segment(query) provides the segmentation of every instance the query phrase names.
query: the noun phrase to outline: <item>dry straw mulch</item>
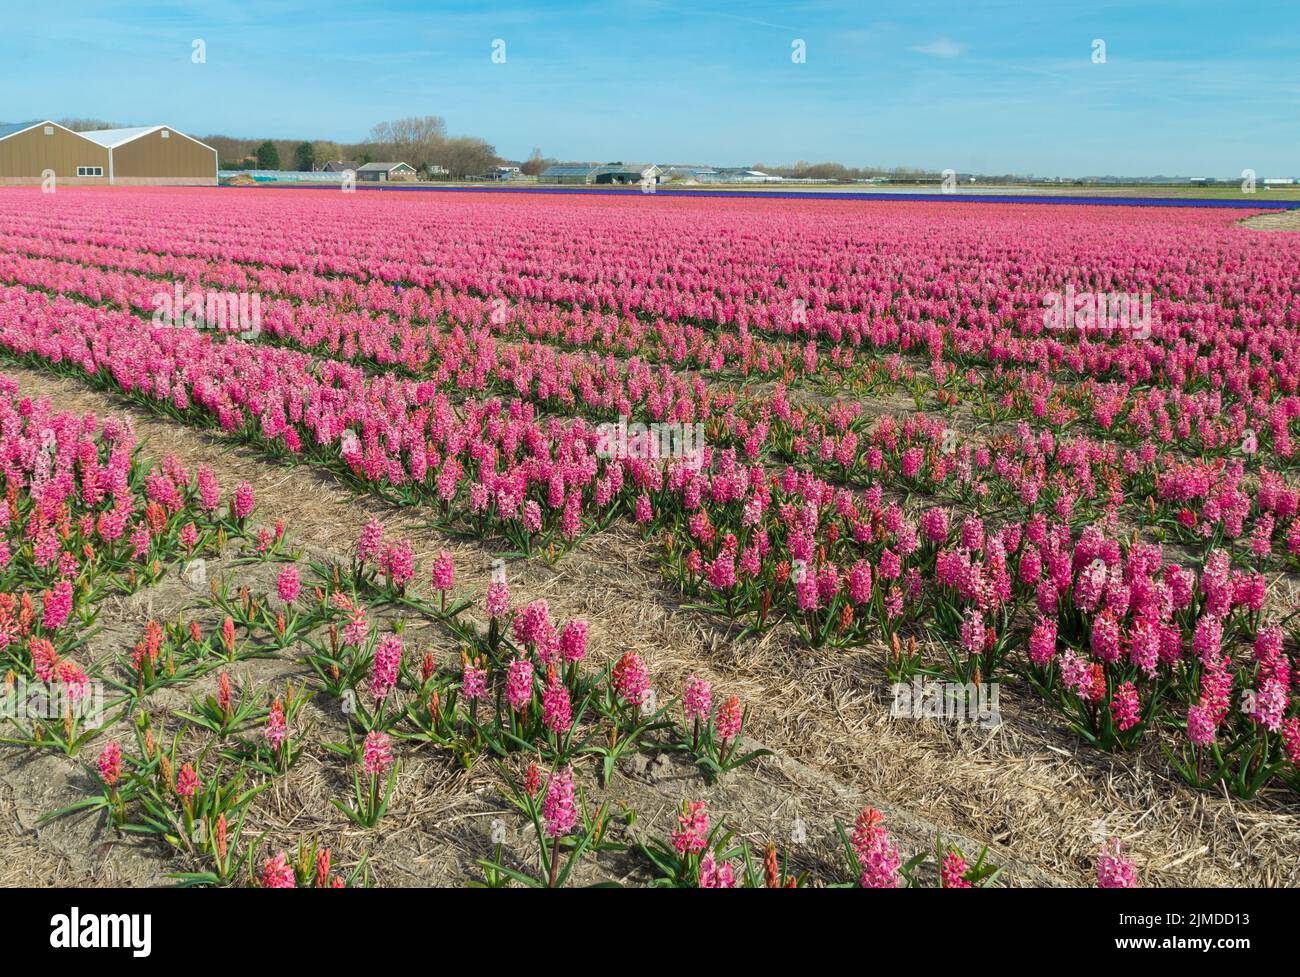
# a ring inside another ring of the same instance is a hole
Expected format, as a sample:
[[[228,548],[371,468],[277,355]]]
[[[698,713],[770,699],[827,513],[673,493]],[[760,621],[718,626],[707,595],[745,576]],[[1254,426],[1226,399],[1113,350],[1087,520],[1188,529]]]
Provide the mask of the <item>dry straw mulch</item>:
[[[550,566],[541,560],[514,561],[508,569],[514,602],[546,598],[557,621],[580,616],[590,621],[589,654],[599,664],[632,650],[644,655],[660,695],[673,696],[693,672],[751,705],[751,735],[779,755],[712,789],[669,769],[634,770],[616,783],[610,799],[625,799],[664,833],[681,798],[703,796],[753,841],[782,840],[796,818],[808,824],[809,840],[799,864],[824,872],[834,857],[832,818],[849,822],[864,803],[880,806],[904,851],[931,846],[936,832],[951,840],[991,844],[1011,884],[1092,884],[1092,861],[1104,836],[1123,837],[1144,885],[1300,885],[1300,806],[1291,794],[1267,793],[1250,803],[1188,788],[1175,776],[1156,747],[1114,758],[1086,747],[1029,691],[1009,683],[1001,691],[1002,726],[992,730],[938,722],[891,719],[883,647],[809,650],[779,628],[757,639],[734,641],[723,620],[690,609],[661,581],[653,547],[626,527],[616,527]],[[321,551],[346,555],[367,519],[379,517],[393,535],[410,537],[423,567],[444,547],[456,556],[458,594],[481,594],[488,581],[494,547],[488,542],[452,540],[424,526],[421,513],[357,495],[316,469],[281,467],[205,432],[183,428],[69,380],[4,366],[28,396],[50,395],[60,409],[130,415],[152,458],[173,453],[188,465],[210,464],[227,488],[246,478],[254,487],[261,522],[284,520],[293,537]],[[258,809],[280,839],[302,832],[337,836],[347,852],[371,851],[378,880],[385,884],[462,883],[475,874],[474,859],[487,854],[488,821],[503,809],[488,764],[464,774],[445,762],[422,759],[405,769],[403,793],[395,813],[364,839],[337,822],[327,798],[341,795],[336,775],[316,760],[319,750]],[[141,853],[103,854],[103,837],[51,848],[16,811],[25,801],[4,784],[14,760],[0,754],[0,884],[153,884],[167,867]],[[625,866],[601,866],[616,878]]]

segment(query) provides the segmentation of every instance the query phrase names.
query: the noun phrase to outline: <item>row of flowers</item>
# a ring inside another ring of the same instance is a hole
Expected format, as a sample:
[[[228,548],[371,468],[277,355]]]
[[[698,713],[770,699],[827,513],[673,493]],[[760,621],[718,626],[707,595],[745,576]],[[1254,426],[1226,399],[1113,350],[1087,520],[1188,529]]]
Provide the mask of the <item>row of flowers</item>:
[[[1095,519],[1125,507],[1130,515],[1158,515],[1157,537],[1189,542],[1250,537],[1251,555],[1260,559],[1275,551],[1287,563],[1300,559],[1300,525],[1293,503],[1300,493],[1267,469],[1248,479],[1242,462],[1217,460],[1187,462],[1146,442],[1135,451],[1085,437],[1059,440],[1022,422],[1016,433],[984,441],[959,434],[943,422],[918,415],[900,422],[887,415],[868,431],[860,407],[847,401],[808,409],[789,399],[782,385],[768,398],[749,398],[739,407],[735,391],[689,386],[665,372],[656,373],[635,360],[618,368],[535,344],[506,348],[451,332],[438,340],[439,358],[431,379],[414,385],[387,373],[369,379],[338,363],[282,354],[274,360],[281,375],[308,374],[341,381],[361,395],[360,386],[378,385],[391,406],[390,390],[417,408],[433,391],[520,394],[535,408],[569,411],[579,402],[598,415],[628,412],[662,423],[688,425],[703,420],[708,439],[717,446],[734,446],[748,458],[797,461],[833,481],[851,484],[882,482],[908,491],[919,490],[981,508],[1010,506],[1023,511],[1050,505],[1062,518]],[[231,404],[236,425],[245,407],[261,415],[262,428],[274,439],[279,431],[292,451],[304,440],[290,420],[304,409],[300,396],[283,397],[271,389],[241,395]],[[418,479],[429,465],[421,452],[406,461],[381,447],[365,464],[366,475]],[[209,345],[191,329],[180,342],[155,328],[142,339],[166,355]],[[223,357],[222,372],[229,372],[232,356],[251,347],[232,343],[226,354],[203,348],[206,358]],[[314,424],[308,436],[325,443],[343,434]],[[134,320],[105,319],[105,328],[139,330]],[[26,335],[10,346],[26,352],[38,344]],[[74,343],[60,355],[85,361]],[[25,280],[43,282],[45,273],[36,267]]]
[[[438,361],[441,328],[488,332],[509,339],[540,339],[586,353],[597,348],[719,376],[734,373],[779,379],[840,377],[854,380],[857,393],[868,375],[874,392],[882,379],[897,381],[902,372],[855,368],[852,349],[757,340],[747,331],[708,331],[660,316],[648,321],[624,314],[518,299],[491,298],[376,281],[321,276],[311,272],[178,257],[69,242],[70,231],[45,228],[46,241],[12,237],[15,253],[5,274],[30,283],[62,281],[61,291],[78,291],[100,301],[110,298],[146,313],[152,311],[160,285],[184,282],[186,292],[215,286],[286,297],[269,303],[266,326],[269,334],[346,358],[362,356],[385,368],[425,370]],[[947,342],[909,345],[934,357],[931,381],[948,397],[977,400],[977,409],[995,417],[1037,417],[1060,427],[1080,423],[1108,436],[1123,435],[1136,443],[1150,438],[1194,452],[1236,451],[1250,458],[1289,464],[1292,457],[1290,423],[1300,411],[1294,382],[1280,383],[1269,371],[1287,349],[1258,335],[1232,331],[1228,341],[1240,345],[1247,335],[1246,359],[1202,354],[1182,365],[1138,359],[1132,373],[1116,380],[1104,344],[1079,356],[1068,379],[1084,374],[1084,384],[1053,382],[1040,357],[1019,365],[1002,355],[973,358],[965,347],[949,354]],[[142,272],[126,277],[80,266],[87,263]],[[1199,350],[1204,313],[1198,308],[1196,342],[1179,341],[1180,348]],[[990,379],[981,379],[971,365],[994,366]],[[18,256],[30,253],[59,260],[34,263]],[[908,370],[909,387],[929,376]],[[1143,340],[1145,349],[1162,349],[1159,338]],[[907,343],[886,345],[891,350],[909,349]]]
[[[1193,636],[1227,620],[1227,638],[1261,627],[1267,587],[1261,574],[1230,570],[1227,551],[1217,551],[1199,580],[1200,599],[1195,571],[1165,564],[1159,547],[1119,541],[1113,509],[1100,528],[1074,535],[1059,499],[1054,520],[1032,508],[993,533],[974,517],[958,529],[941,508],[908,513],[885,499],[879,483],[859,494],[789,468],[779,475],[739,463],[733,450],[705,451],[702,465],[594,457],[592,431],[580,422],[539,424],[522,402],[464,402],[459,413],[429,386],[364,375],[337,364],[235,342],[212,343],[190,330],[140,331],[126,315],[10,291],[14,328],[0,333],[2,341],[43,360],[73,358],[106,382],[168,404],[178,415],[325,463],[371,487],[384,486],[405,502],[432,501],[446,526],[504,535],[525,552],[559,541],[563,546],[622,512],[665,535],[665,571],[673,582],[723,613],[761,630],[778,618],[792,620],[810,643],[846,643],[925,626],[945,643],[959,677],[990,677],[1004,659],[1050,625],[1062,634],[1061,643],[1097,677],[1084,686],[1073,669],[1055,671],[1017,654],[1015,663],[1048,689],[1090,738],[1107,748],[1133,746],[1144,730],[1184,723],[1194,749],[1211,751],[1183,763],[1189,780],[1200,785],[1226,781],[1247,797],[1276,775],[1293,782],[1296,755],[1290,682],[1245,661],[1229,687],[1255,696],[1269,678],[1286,695],[1263,721],[1252,708],[1246,738],[1232,734],[1229,760],[1213,754],[1220,746],[1190,710],[1203,704],[1202,671],[1212,660],[1193,646]],[[1071,696],[1150,716],[1118,731]],[[1009,449],[1046,463],[1052,444],[1024,433]],[[1134,662],[1110,649],[1165,647],[1165,657]],[[338,456],[327,443],[342,434],[346,417],[362,432]],[[902,437],[938,433],[921,418],[902,425]],[[1264,499],[1275,508],[1295,496],[1276,486]],[[1100,612],[1096,596],[1109,587],[1121,595]],[[1228,720],[1224,709],[1214,709],[1216,730]],[[261,416],[256,426],[241,413],[244,406]],[[1146,639],[1155,627],[1168,635]]]
[[[665,201],[632,216],[616,201],[557,199],[519,201],[462,200],[432,210],[413,201],[359,197],[344,204],[328,193],[245,201],[236,213],[223,201],[204,196],[102,200],[75,193],[35,209],[25,198],[5,207],[5,227],[20,235],[52,226],[78,241],[230,263],[255,264],[468,294],[602,310],[885,349],[915,347],[987,363],[1018,363],[1143,383],[1159,372],[1169,381],[1229,384],[1258,365],[1287,392],[1296,392],[1296,276],[1293,245],[1231,230],[1236,214],[1195,209],[1161,212],[1158,222],[1140,209],[1056,208],[1050,211],[991,205],[934,208],[922,203],[815,204],[771,201]],[[1145,293],[1156,295],[1151,336],[1107,335],[1099,342],[1074,343],[1075,335],[1054,335],[1042,322],[1042,297],[1073,285],[1082,291]]]

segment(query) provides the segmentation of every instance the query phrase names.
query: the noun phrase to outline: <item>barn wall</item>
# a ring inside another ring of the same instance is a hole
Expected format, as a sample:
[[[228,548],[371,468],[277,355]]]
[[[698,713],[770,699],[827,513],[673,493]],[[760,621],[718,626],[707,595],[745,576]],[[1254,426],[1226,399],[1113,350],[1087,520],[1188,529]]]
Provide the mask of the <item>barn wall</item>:
[[[7,182],[40,182],[43,170],[52,169],[60,182],[83,184],[107,184],[109,171],[108,150],[74,133],[54,125],[52,135],[45,135],[43,124],[0,141],[0,180]],[[101,178],[76,176],[77,166],[101,166],[105,175]]]
[[[121,186],[216,186],[220,183],[216,175],[205,177],[129,177],[115,176],[114,183]]]
[[[157,131],[113,148],[113,169],[115,182],[128,185],[149,182],[186,183],[190,182],[215,184],[217,176],[217,156],[215,151],[172,131],[169,138],[163,139],[161,131]]]
[[[57,177],[56,182],[56,187],[67,186],[108,186],[108,177]],[[28,186],[41,185],[45,182],[41,176],[29,177],[14,177],[0,176],[0,186]],[[78,164],[82,165],[98,165],[96,164]]]

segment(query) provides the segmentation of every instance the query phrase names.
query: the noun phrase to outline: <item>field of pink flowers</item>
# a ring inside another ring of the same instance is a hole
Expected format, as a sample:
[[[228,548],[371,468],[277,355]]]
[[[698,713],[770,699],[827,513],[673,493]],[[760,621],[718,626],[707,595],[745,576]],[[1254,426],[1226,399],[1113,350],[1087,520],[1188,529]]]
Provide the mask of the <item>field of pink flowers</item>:
[[[416,516],[449,547],[421,565],[410,542],[375,520],[325,553],[304,553],[291,520],[260,521],[251,485],[219,485],[213,470],[139,452],[130,424],[67,413],[6,380],[0,405],[5,500],[0,503],[0,661],[10,699],[41,686],[62,712],[4,718],[5,763],[50,750],[81,771],[81,797],[45,813],[42,824],[94,817],[104,838],[148,839],[171,854],[175,877],[189,884],[289,886],[395,884],[378,854],[333,864],[327,830],[282,851],[258,814],[304,758],[336,757],[342,789],[303,821],[340,817],[354,835],[380,837],[403,805],[403,765],[432,757],[446,771],[490,771],[503,818],[522,822],[527,843],[492,840],[452,883],[558,885],[567,881],[729,886],[1017,884],[994,850],[935,837],[905,849],[873,806],[819,826],[832,845],[815,855],[711,812],[699,790],[724,798],[780,758],[745,730],[780,702],[750,702],[694,673],[668,688],[637,650],[588,647],[589,620],[560,614],[564,597],[519,599],[510,578],[520,560],[561,567],[600,558],[631,533],[654,555],[663,589],[644,598],[700,619],[748,656],[778,641],[811,655],[869,653],[883,710],[896,686],[942,682],[1023,697],[1075,749],[1123,774],[1129,755],[1155,766],[1180,798],[1201,792],[1292,814],[1300,791],[1300,627],[1293,587],[1300,551],[1300,233],[1253,234],[1223,210],[1024,205],[449,194],[64,189],[0,194],[0,368],[64,376],[180,428],[210,431],[266,460],[322,472],[356,495]],[[129,644],[88,655],[101,606],[201,568],[207,591],[174,619],[151,620]],[[609,790],[645,767],[638,754],[689,769],[668,818],[641,818]],[[259,320],[224,329],[195,316],[159,316],[160,296],[255,295]],[[1044,311],[1073,295],[1138,296],[1150,306],[1141,323],[1077,317],[1058,327]],[[1129,844],[1100,837],[1086,883],[1135,885]],[[656,453],[657,431],[701,432],[695,451]],[[231,680],[251,660],[283,665],[266,687]],[[467,552],[477,574],[493,566],[486,587],[465,586]],[[80,721],[91,688],[108,721]],[[634,432],[611,450],[611,429]]]

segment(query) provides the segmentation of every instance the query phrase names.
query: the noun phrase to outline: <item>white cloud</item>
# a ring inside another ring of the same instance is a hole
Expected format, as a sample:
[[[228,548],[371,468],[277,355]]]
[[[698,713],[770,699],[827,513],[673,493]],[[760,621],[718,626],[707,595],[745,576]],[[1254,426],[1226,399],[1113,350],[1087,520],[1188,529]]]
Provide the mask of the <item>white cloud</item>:
[[[942,37],[923,45],[914,46],[909,49],[914,52],[940,58],[955,58],[966,52],[966,45],[954,41],[946,37]]]

